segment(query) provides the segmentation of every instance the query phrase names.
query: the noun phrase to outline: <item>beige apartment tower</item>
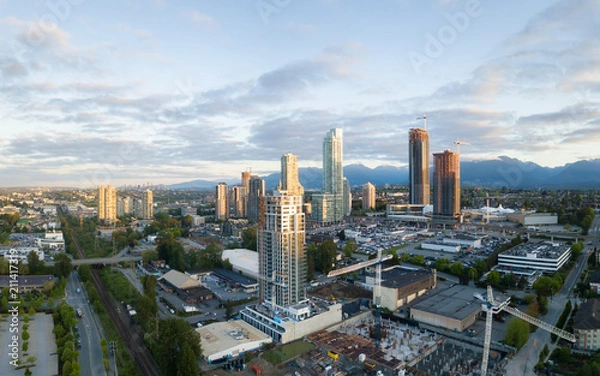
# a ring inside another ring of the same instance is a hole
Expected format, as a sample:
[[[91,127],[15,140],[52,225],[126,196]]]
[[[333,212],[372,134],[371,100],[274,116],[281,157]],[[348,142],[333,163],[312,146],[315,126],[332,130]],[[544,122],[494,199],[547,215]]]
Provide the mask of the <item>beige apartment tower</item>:
[[[220,182],[216,187],[216,193],[215,198],[216,196],[215,207],[215,219],[225,221],[229,218],[229,199],[228,186],[225,182]]]
[[[111,185],[105,186],[100,186],[98,189],[98,219],[105,222],[110,223],[115,223],[117,218],[117,198],[116,189]]]
[[[282,156],[281,161],[281,180],[279,189],[283,191],[287,191],[288,195],[293,196],[297,196],[304,197],[304,187],[300,184],[299,179],[298,165],[297,156],[289,153]]]
[[[369,182],[367,182],[363,187],[363,204],[362,206],[364,211],[369,211],[367,210],[375,209],[376,203],[376,189],[374,185]]]
[[[142,219],[147,220],[152,219],[153,217],[153,192],[150,190],[145,190],[143,194],[142,201]]]

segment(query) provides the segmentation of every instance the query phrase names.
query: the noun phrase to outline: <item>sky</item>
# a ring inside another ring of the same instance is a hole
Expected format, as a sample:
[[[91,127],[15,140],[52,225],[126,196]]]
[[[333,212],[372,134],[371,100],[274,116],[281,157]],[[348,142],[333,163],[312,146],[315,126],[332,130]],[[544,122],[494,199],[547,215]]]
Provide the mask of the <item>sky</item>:
[[[322,139],[330,128],[344,129],[344,165],[358,162],[370,167],[407,165],[409,128],[424,126],[417,118],[427,114],[431,153],[456,148],[454,141],[460,139],[462,160],[481,160],[507,156],[552,167],[600,156],[600,2],[584,0],[427,0],[384,0],[375,2],[355,0],[213,0],[191,1],[147,0],[96,1],[86,0],[0,0],[0,186],[62,186],[93,187],[106,184],[169,184],[196,179],[232,180],[248,169],[259,176],[280,170],[280,156],[289,152],[299,155],[299,167],[322,167]]]

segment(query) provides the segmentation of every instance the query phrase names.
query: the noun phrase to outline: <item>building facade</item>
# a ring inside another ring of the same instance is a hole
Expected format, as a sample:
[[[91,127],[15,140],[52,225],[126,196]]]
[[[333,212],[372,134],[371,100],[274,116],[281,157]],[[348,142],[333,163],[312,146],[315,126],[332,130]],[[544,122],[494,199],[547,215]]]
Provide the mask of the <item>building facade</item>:
[[[240,218],[248,216],[246,210],[247,208],[247,201],[246,203],[247,193],[246,188],[242,185],[238,186],[233,186],[231,192],[231,201],[233,204],[235,217]]]
[[[281,180],[279,190],[287,191],[290,196],[304,196],[304,189],[299,180],[298,165],[297,156],[289,153],[282,156],[281,161]]]
[[[215,219],[220,220],[226,221],[229,217],[229,199],[228,186],[225,182],[221,182],[216,186],[215,201]]]
[[[266,189],[264,180],[260,179],[260,176],[252,175],[249,181],[249,191],[247,199],[247,214],[248,220],[252,221],[257,222],[259,218],[260,206],[260,199],[265,195]]]
[[[544,273],[555,273],[565,264],[569,261],[571,254],[571,247],[567,245],[548,242],[536,242],[530,241],[512,248],[498,255],[498,266],[504,268],[516,268],[537,270]]]
[[[290,196],[288,192],[275,190],[272,196],[263,196],[264,210],[260,216],[257,234],[257,241],[259,257],[260,299],[270,303],[275,306],[289,306],[295,304],[304,298],[306,278],[305,231],[305,219],[302,209],[302,196]]]
[[[600,349],[600,299],[596,298],[588,299],[588,300],[581,304],[574,318],[573,329],[575,335],[577,339],[575,345],[578,349],[592,351],[596,351]]]
[[[105,186],[100,186],[98,190],[98,219],[107,222],[111,223],[115,223],[117,218],[117,198],[116,189],[111,185]]]
[[[410,204],[420,204],[425,205],[430,203],[430,185],[429,140],[429,133],[424,129],[418,128],[414,128],[409,131],[409,178]]]
[[[363,194],[362,207],[364,211],[367,211],[371,209],[375,209],[376,197],[376,190],[374,185],[373,185],[369,182],[367,182],[363,187]]]
[[[345,216],[347,216],[351,215],[352,207],[352,193],[349,181],[345,178],[343,180],[343,190],[344,194],[343,203],[343,212]]]
[[[438,153],[434,154],[434,168],[433,207],[433,214],[434,218],[445,219],[458,219],[460,215],[460,154],[447,150],[442,153]]]
[[[323,193],[328,193],[332,195],[333,205],[333,222],[340,222],[343,218],[343,203],[344,199],[343,178],[343,136],[342,129],[336,128],[330,130],[326,135],[323,142]]]
[[[145,190],[142,197],[142,219],[147,220],[152,219],[153,217],[153,192],[150,190]]]

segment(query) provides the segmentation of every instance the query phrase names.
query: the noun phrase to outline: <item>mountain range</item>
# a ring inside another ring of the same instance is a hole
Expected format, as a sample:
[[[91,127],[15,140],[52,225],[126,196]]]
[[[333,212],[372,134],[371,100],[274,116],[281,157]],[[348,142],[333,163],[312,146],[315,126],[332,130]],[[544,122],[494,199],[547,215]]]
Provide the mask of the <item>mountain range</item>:
[[[525,162],[505,156],[493,160],[467,161],[461,162],[461,185],[466,186],[523,188],[532,189],[536,188],[553,189],[595,189],[600,188],[600,159],[584,160],[553,168],[541,166],[532,162]],[[359,186],[369,182],[377,186],[401,184],[408,184],[408,167],[382,166],[370,168],[360,164],[352,164],[344,167],[344,175],[353,187]],[[300,181],[306,190],[319,190],[322,185],[322,169],[310,167],[308,168],[299,168]],[[213,189],[218,182],[206,180],[195,180],[187,182],[171,185],[170,189],[185,189],[200,190]],[[277,172],[262,177],[266,182],[267,189],[274,189],[278,185],[281,173]],[[229,184],[240,184],[240,179],[225,181]]]

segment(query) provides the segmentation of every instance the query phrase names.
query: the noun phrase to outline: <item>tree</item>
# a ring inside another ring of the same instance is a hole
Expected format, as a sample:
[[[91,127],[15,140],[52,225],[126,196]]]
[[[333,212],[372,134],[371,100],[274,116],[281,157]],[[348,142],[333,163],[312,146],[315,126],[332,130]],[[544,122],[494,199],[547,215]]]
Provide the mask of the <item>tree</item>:
[[[315,268],[325,274],[329,273],[332,269],[337,256],[337,246],[332,240],[328,239],[318,245],[316,257]]]
[[[344,254],[345,257],[351,257],[353,254],[358,248],[358,247],[354,239],[349,239],[344,246],[342,250]],[[394,253],[396,256],[397,259],[397,254],[394,250]]]
[[[463,274],[463,266],[461,262],[454,262],[450,267],[450,273],[454,275],[459,276]]]
[[[536,291],[537,295],[542,296],[548,296],[552,295],[557,292],[560,288],[560,284],[559,280],[555,279],[546,276],[542,276],[537,278],[533,285],[534,290]]]
[[[508,323],[505,337],[504,342],[509,345],[515,347],[519,349],[528,341],[529,333],[529,324],[521,319],[515,318],[511,318]]]
[[[64,277],[68,277],[72,269],[72,263],[70,258],[64,253],[60,253],[55,256],[54,262],[55,274],[60,278]]]
[[[80,277],[83,282],[91,281],[92,276],[90,267],[91,266],[83,264],[85,265],[80,265],[78,268],[78,272]]]
[[[496,270],[492,270],[492,271],[488,273],[487,278],[488,283],[489,283],[492,285],[499,285],[501,277],[499,272]]]
[[[254,227],[248,227],[243,230],[241,235],[242,239],[242,247],[253,251],[257,251],[257,229]]]
[[[34,275],[39,274],[39,273],[44,271],[44,261],[39,259],[39,258],[36,251],[31,251],[27,256],[28,265],[29,269],[29,274]]]
[[[446,258],[440,258],[442,259],[438,259],[435,264],[435,267],[437,270],[444,271],[448,268],[450,264],[450,260]]]
[[[159,322],[159,333],[158,340],[154,343],[153,350],[154,356],[161,371],[164,375],[183,376],[192,375],[198,373],[196,362],[200,359],[201,353],[200,337],[196,331],[184,320],[177,318],[169,318]]]
[[[159,257],[167,262],[171,268],[176,270],[183,271],[184,269],[184,249],[181,243],[175,239],[174,233],[166,231],[162,231],[160,235],[158,242],[157,249]]]

